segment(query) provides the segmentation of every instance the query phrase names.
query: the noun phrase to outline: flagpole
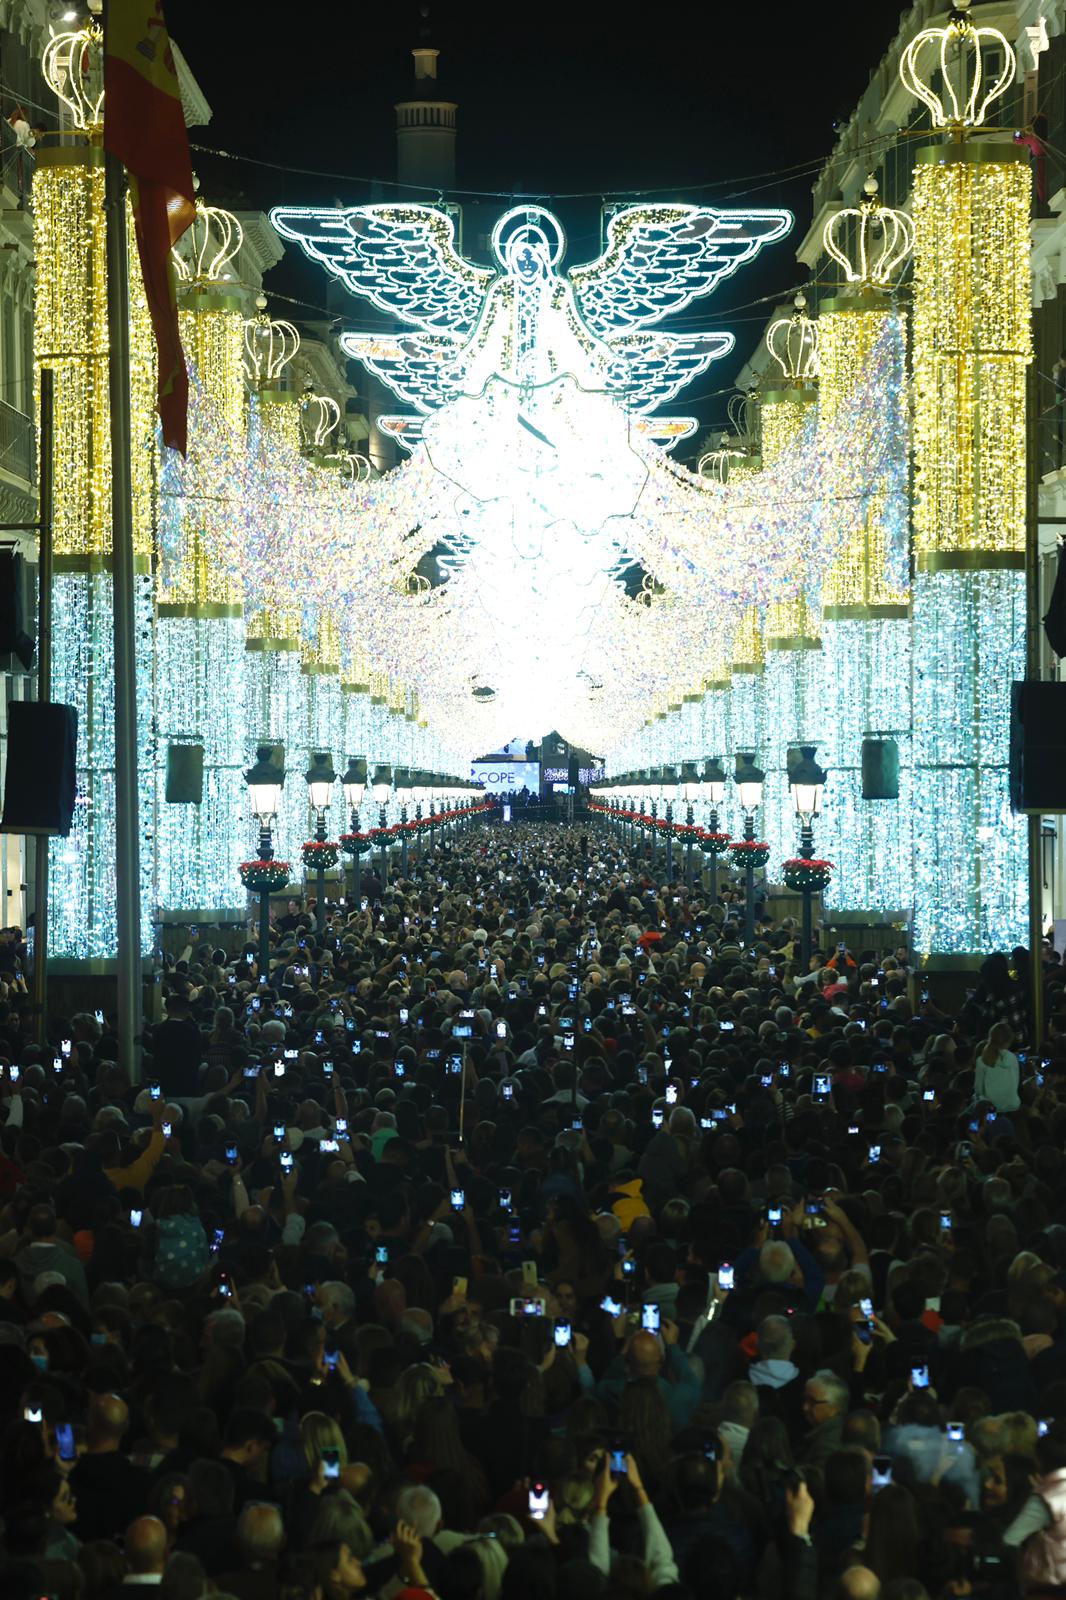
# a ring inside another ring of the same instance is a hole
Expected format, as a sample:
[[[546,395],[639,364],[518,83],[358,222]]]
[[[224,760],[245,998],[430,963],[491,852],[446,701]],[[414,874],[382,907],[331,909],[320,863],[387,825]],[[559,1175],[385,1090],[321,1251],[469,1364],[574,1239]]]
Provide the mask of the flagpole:
[[[141,1043],[140,873],[137,744],[130,386],[129,305],[125,170],[116,155],[105,153],[105,195],[113,559],[117,967],[117,1000],[120,1061],[132,1084],[140,1081]]]

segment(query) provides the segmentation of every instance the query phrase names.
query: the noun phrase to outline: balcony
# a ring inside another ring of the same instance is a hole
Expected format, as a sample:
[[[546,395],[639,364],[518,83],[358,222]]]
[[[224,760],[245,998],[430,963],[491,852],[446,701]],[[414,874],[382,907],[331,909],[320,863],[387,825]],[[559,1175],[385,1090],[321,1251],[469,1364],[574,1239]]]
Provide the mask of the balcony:
[[[37,454],[36,435],[33,419],[0,399],[0,477],[20,488],[29,489],[37,482]]]

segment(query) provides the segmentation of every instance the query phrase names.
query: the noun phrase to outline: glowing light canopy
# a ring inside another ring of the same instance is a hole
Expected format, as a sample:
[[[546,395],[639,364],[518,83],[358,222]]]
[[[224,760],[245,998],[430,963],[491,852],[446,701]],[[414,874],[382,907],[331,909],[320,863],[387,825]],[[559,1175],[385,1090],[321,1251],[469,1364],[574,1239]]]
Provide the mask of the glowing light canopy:
[[[592,748],[635,725],[666,681],[680,700],[723,647],[742,607],[795,598],[820,577],[840,545],[842,498],[850,511],[876,490],[885,496],[892,554],[899,562],[904,545],[906,440],[875,427],[885,391],[903,384],[902,346],[894,326],[871,354],[868,385],[859,385],[854,410],[823,432],[800,431],[758,480],[716,481],[671,465],[667,450],[695,429],[694,418],[658,414],[733,344],[727,332],[675,332],[658,324],[713,288],[791,226],[789,213],[674,205],[625,207],[609,221],[605,250],[594,262],[565,270],[566,238],[557,218],[540,205],[516,206],[499,217],[490,237],[496,269],[473,267],[456,252],[452,218],[430,206],[363,206],[342,212],[280,207],[274,225],[353,290],[405,325],[396,331],[344,334],[342,346],[384,381],[411,411],[377,418],[411,459],[372,484],[350,486],[347,517],[298,558],[292,539],[266,550],[261,533],[244,555],[246,605],[253,606],[265,571],[302,596],[305,618],[332,605],[353,609],[363,644],[419,686],[431,725],[480,729],[481,747],[516,728],[561,728]],[[802,383],[816,351],[815,327],[800,306],[785,342],[800,341],[788,371]],[[619,578],[644,569],[635,599]],[[381,586],[375,603],[365,585],[369,569]],[[419,565],[434,550],[433,581]],[[357,546],[376,540],[369,562]]]

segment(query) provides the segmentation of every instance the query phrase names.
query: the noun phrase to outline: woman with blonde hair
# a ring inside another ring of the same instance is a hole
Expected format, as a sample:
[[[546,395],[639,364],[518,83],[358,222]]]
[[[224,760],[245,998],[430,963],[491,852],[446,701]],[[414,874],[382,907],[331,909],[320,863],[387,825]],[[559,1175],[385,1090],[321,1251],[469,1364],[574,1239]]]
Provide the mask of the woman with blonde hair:
[[[1009,1023],[1002,1021],[995,1023],[975,1058],[974,1103],[989,1101],[998,1112],[1006,1114],[1017,1112],[1020,1106],[1019,1086],[1020,1068],[1018,1056],[1008,1048],[1013,1039],[1013,1029]]]
[[[389,1420],[394,1441],[400,1455],[404,1454],[409,1447],[414,1431],[417,1416],[425,1401],[439,1394],[440,1388],[435,1368],[426,1363],[420,1363],[405,1369],[395,1384],[393,1403]]]
[[[300,1437],[310,1476],[314,1479],[323,1460],[324,1451],[337,1451],[338,1466],[342,1469],[347,1466],[347,1452],[343,1434],[337,1422],[322,1412],[313,1411],[305,1414],[300,1423]]]

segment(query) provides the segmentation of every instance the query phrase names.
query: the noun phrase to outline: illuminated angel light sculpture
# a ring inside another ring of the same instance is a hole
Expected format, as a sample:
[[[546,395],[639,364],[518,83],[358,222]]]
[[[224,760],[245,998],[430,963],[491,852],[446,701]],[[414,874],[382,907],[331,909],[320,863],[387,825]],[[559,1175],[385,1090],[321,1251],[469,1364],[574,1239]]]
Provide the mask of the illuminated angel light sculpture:
[[[536,387],[566,372],[586,388],[600,390],[641,418],[674,399],[687,384],[734,346],[729,332],[673,334],[654,325],[704,295],[792,227],[791,213],[777,209],[730,211],[686,205],[636,206],[617,211],[608,226],[607,247],[598,259],[559,275],[567,241],[558,219],[542,206],[517,206],[500,217],[490,239],[496,268],[480,268],[457,254],[451,216],[428,205],[358,207],[343,211],[277,207],[270,216],[280,234],[297,242],[351,290],[408,325],[410,332],[342,335],[342,345],[417,414],[430,415],[461,393],[476,395],[493,376]],[[658,417],[643,431],[675,440],[689,430]],[[420,437],[408,416],[394,432],[407,449]]]

